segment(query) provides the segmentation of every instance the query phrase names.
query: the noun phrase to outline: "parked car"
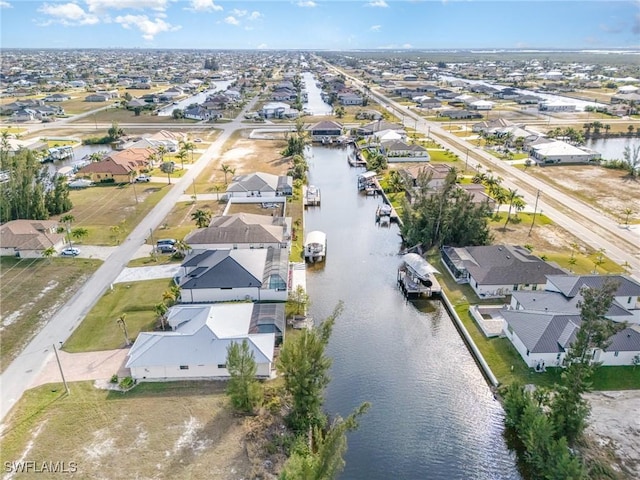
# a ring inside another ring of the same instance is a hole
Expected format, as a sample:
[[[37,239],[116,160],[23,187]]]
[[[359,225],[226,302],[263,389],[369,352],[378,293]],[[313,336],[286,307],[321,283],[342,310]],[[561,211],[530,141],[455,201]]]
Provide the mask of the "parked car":
[[[86,179],[77,179],[69,182],[68,185],[69,188],[78,189],[90,187],[94,185],[94,184],[95,183],[90,180]]]
[[[170,244],[161,244],[156,247],[158,252],[161,253],[172,253],[176,252],[176,250],[174,246]]]
[[[136,176],[135,181],[139,183],[144,182],[150,182],[150,177],[146,175],[141,175],[137,177]]]
[[[80,250],[78,248],[72,247],[67,247],[61,251],[61,256],[70,256],[74,257],[80,254]]]
[[[171,239],[169,238],[167,239],[161,239],[157,241],[157,246],[166,245],[174,246],[177,241],[175,239]]]

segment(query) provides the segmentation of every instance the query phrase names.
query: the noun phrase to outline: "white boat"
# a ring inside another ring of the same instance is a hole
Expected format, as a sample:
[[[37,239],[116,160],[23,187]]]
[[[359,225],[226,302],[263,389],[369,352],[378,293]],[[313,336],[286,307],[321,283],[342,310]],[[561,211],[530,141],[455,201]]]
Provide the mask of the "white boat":
[[[326,253],[327,242],[325,233],[320,231],[312,231],[307,234],[304,245],[304,254],[305,260],[311,262],[322,261],[325,259]]]

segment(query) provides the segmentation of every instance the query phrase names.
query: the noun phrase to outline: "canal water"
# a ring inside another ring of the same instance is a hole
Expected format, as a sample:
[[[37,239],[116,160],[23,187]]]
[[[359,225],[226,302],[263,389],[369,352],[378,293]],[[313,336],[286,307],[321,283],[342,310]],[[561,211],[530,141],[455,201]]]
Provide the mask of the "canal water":
[[[226,90],[235,80],[225,80],[221,81],[214,81],[209,83],[213,86],[206,91],[197,94],[176,102],[157,111],[159,116],[171,116],[174,109],[185,109],[192,104],[199,104],[205,102],[208,96],[212,95],[218,92]]]
[[[360,403],[368,400],[373,406],[361,420],[359,430],[349,435],[345,470],[340,479],[444,479],[520,479],[513,454],[507,450],[503,436],[503,412],[442,305],[436,301],[406,302],[396,286],[396,271],[400,261],[398,254],[400,243],[397,226],[377,227],[374,221],[375,209],[382,200],[357,193],[356,177],[359,170],[348,167],[346,150],[326,147],[313,147],[310,162],[310,183],[321,188],[323,205],[306,210],[305,231],[320,230],[327,234],[327,256],[325,264],[309,266],[307,272],[307,286],[311,301],[310,312],[317,321],[327,317],[340,299],[344,301],[344,312],[337,321],[328,349],[333,362],[325,406],[330,414],[346,416]]]
[[[627,138],[607,138],[589,139],[586,141],[585,146],[598,152],[601,153],[603,159],[610,160],[623,159],[624,150],[628,145],[631,149],[640,147],[640,138],[636,137],[631,137]]]
[[[331,105],[327,104],[321,97],[322,90],[316,84],[317,80],[311,72],[303,72],[302,78],[307,95],[307,102],[304,103],[303,110],[311,115],[327,115],[331,114],[333,110]]]

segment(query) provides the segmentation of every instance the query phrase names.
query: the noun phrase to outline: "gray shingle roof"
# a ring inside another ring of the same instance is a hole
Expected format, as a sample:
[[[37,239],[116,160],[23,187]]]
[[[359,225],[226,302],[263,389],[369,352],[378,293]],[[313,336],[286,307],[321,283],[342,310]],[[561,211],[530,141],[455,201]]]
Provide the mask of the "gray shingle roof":
[[[627,276],[621,275],[586,275],[578,276],[577,275],[549,275],[547,280],[559,289],[562,293],[568,297],[573,297],[578,295],[582,287],[597,288],[601,288],[607,280],[613,280],[619,284],[614,296],[640,296],[640,283],[639,283]]]
[[[565,272],[559,268],[547,263],[534,255],[524,248],[519,246],[496,245],[488,246],[475,246],[453,249],[472,277],[481,285],[537,284],[544,284],[548,275],[560,274]]]
[[[235,215],[215,217],[209,227],[193,231],[185,239],[186,243],[193,246],[204,244],[209,244],[282,243],[286,241],[282,218],[259,215],[236,214]]]
[[[531,353],[562,353],[575,339],[575,335],[581,323],[580,317],[576,315],[557,315],[538,312],[533,312],[510,310],[506,310],[501,313],[510,327]]]
[[[232,288],[261,287],[263,283],[263,277],[268,249],[251,250],[247,249],[239,250],[209,250],[203,253],[197,254],[183,262],[182,267],[196,267],[184,277],[180,286],[183,289],[222,288]]]
[[[603,350],[610,352],[613,351],[640,351],[640,327],[636,325],[635,326],[629,327],[622,330],[611,337],[609,346]]]

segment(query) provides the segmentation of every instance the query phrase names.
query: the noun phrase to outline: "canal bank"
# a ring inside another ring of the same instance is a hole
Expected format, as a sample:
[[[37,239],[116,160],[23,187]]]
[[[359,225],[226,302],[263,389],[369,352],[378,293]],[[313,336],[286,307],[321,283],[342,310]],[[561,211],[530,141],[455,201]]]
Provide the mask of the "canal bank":
[[[305,212],[305,230],[320,230],[327,233],[328,247],[326,262],[307,267],[307,287],[312,300],[310,312],[314,319],[326,318],[339,300],[344,300],[344,313],[337,322],[327,351],[333,359],[332,381],[327,390],[326,405],[328,412],[345,416],[362,401],[370,401],[373,407],[362,420],[360,429],[350,435],[344,479],[430,478],[519,479],[513,456],[507,449],[503,439],[503,412],[441,301],[406,302],[396,285],[396,272],[399,265],[400,236],[396,226],[380,227],[375,224],[375,212],[383,199],[358,195],[356,178],[359,169],[351,169],[345,159],[346,151],[334,148],[314,147],[310,165],[310,182],[323,191],[322,206]]]

